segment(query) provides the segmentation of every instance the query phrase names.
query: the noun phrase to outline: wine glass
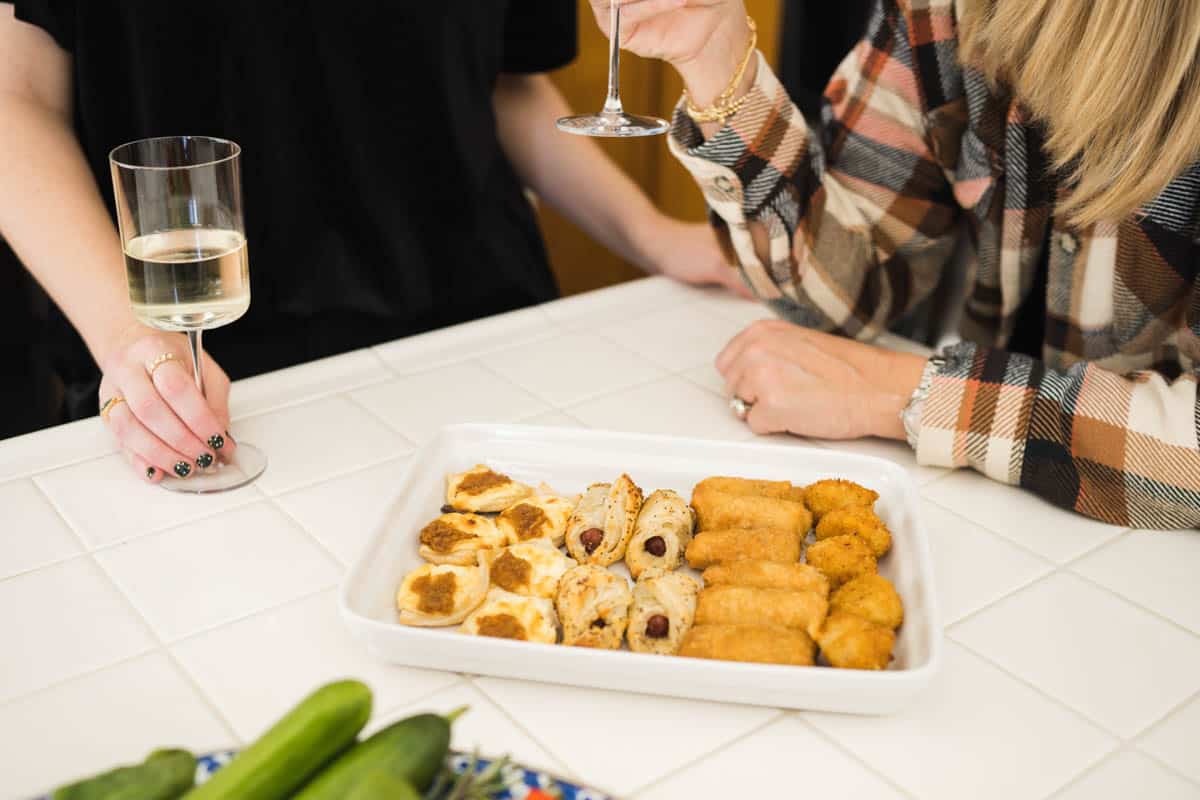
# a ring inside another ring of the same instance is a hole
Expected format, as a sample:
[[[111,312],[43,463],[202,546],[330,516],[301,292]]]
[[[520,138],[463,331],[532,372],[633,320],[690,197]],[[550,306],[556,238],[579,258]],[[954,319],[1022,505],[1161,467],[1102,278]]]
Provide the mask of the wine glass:
[[[619,28],[620,6],[616,0],[610,1],[609,65],[607,97],[602,111],[597,114],[580,115],[560,118],[556,124],[559,130],[572,134],[602,137],[636,137],[663,134],[669,129],[669,123],[665,120],[655,117],[628,114],[623,109],[619,94]]]
[[[139,140],[118,146],[110,155],[118,224],[125,257],[127,281],[132,311],[141,323],[160,330],[187,333],[196,386],[203,392],[201,331],[220,327],[241,318],[250,305],[250,290],[240,182],[240,147],[232,141],[200,136],[173,136]],[[248,484],[264,472],[267,460],[261,450],[239,440],[235,454],[185,480],[168,476],[159,484],[170,491],[199,494],[224,491]]]

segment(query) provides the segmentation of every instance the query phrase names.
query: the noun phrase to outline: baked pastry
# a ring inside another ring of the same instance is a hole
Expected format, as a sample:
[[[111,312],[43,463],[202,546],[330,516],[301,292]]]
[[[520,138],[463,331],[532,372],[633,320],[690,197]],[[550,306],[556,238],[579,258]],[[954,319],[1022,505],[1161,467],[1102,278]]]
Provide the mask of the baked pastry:
[[[574,500],[554,495],[537,495],[520,500],[507,508],[496,517],[496,525],[506,538],[507,544],[516,544],[521,542],[540,538],[549,540],[554,546],[561,546],[564,540],[567,523],[575,506]]]
[[[693,624],[700,585],[697,580],[683,573],[667,571],[657,567],[646,568],[633,588],[633,599],[627,636],[630,649],[636,652],[667,655],[676,653],[684,637]]]
[[[566,556],[546,539],[535,539],[506,547],[499,551],[490,568],[490,580],[493,585],[516,594],[551,599],[555,597],[560,579],[565,572],[577,565],[576,561]]]
[[[789,481],[778,481],[750,479],[735,477],[713,476],[700,481],[693,489],[693,497],[698,493],[709,491],[716,491],[730,494],[769,497],[796,500],[795,489]]]
[[[773,528],[807,534],[812,524],[812,515],[803,503],[781,498],[733,494],[710,489],[693,493],[692,505],[696,513],[697,530],[701,531],[736,528]]]
[[[581,498],[568,523],[565,540],[570,555],[580,562],[605,566],[615,563],[624,557],[643,499],[642,491],[627,475],[623,474],[611,484],[601,483],[591,485]]]
[[[399,611],[399,620],[402,624],[416,626],[444,626],[457,624],[482,603],[488,591],[491,553],[481,550],[477,555],[477,566],[467,566],[424,564],[406,575],[397,591],[396,604]]]
[[[440,516],[423,527],[419,534],[419,554],[427,561],[439,564],[476,565],[478,552],[503,546],[505,539],[490,518],[470,513],[448,513]]]
[[[678,655],[689,657],[746,662],[810,666],[814,664],[815,646],[811,637],[801,630],[757,625],[698,625],[692,627],[683,639]]]
[[[879,495],[875,492],[851,481],[840,479],[823,479],[804,488],[804,501],[818,522],[828,512],[849,506],[872,507]]]
[[[850,534],[860,537],[868,544],[877,559],[885,555],[891,547],[892,539],[890,532],[886,525],[871,508],[863,506],[849,506],[828,512],[822,518],[815,528],[815,539],[820,540]]]
[[[885,669],[892,659],[892,652],[895,642],[895,634],[891,629],[877,625],[860,617],[842,611],[829,616],[818,636],[823,656],[833,667],[853,669],[880,670]]]
[[[505,475],[495,472],[485,465],[479,464],[468,471],[447,476],[446,502],[450,510],[476,512],[497,512],[534,493],[534,488],[513,480]]]
[[[894,630],[903,623],[903,605],[899,595],[889,580],[879,574],[866,574],[848,581],[835,591],[830,599],[830,613],[843,612],[855,615],[881,626]]]
[[[829,596],[829,583],[823,574],[812,566],[805,564],[750,560],[736,560],[715,565],[705,569],[702,576],[706,586],[730,585],[794,591],[813,591],[824,597]]]
[[[692,510],[680,495],[670,490],[657,490],[646,499],[636,519],[633,533],[626,550],[625,561],[632,576],[636,579],[651,566],[673,571],[681,565],[686,548],[693,536],[694,519]]]
[[[861,538],[851,535],[842,535],[814,542],[807,548],[807,563],[823,573],[830,582],[831,589],[835,589],[844,583],[860,575],[875,573],[877,569],[877,562],[868,544]]]
[[[816,635],[828,612],[828,600],[816,592],[799,592],[738,586],[718,586],[705,589],[699,596],[695,618],[696,624],[765,625],[800,629],[812,636]]]
[[[558,621],[553,602],[547,599],[518,595],[493,586],[488,592],[482,604],[464,620],[461,630],[467,634],[552,644],[556,644],[558,636]]]
[[[743,559],[763,560],[790,563],[800,562],[802,535],[796,531],[782,531],[771,529],[731,529],[727,530],[711,530],[698,533],[686,549],[686,559],[692,568],[703,569],[714,564]]]
[[[602,567],[590,564],[581,564],[567,571],[560,581],[556,598],[556,607],[563,630],[563,644],[604,649],[619,649],[628,623],[632,597],[627,581]]]

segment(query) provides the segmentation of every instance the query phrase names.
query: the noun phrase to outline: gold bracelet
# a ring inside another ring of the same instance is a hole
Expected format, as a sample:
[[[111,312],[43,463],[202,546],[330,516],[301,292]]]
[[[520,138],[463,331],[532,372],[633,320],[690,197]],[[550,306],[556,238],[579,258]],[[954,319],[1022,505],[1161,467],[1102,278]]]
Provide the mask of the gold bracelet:
[[[751,32],[750,42],[729,84],[717,97],[713,104],[707,108],[702,109],[694,105],[688,93],[684,90],[685,109],[690,118],[697,123],[719,122],[723,124],[730,117],[734,116],[748,100],[749,93],[735,100],[734,96],[741,84],[751,59],[756,52],[757,38],[757,25],[748,15],[746,20]]]

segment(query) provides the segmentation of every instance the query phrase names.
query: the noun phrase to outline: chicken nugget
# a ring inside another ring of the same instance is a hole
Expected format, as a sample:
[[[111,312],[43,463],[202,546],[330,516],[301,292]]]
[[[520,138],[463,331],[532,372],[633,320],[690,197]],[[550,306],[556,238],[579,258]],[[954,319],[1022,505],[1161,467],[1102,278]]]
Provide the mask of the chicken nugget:
[[[801,535],[795,531],[783,531],[771,529],[731,529],[706,531],[697,534],[687,546],[686,557],[689,566],[695,569],[703,569],[712,565],[736,560],[749,559],[796,563],[800,561],[801,547]]]
[[[902,602],[892,583],[881,575],[867,574],[850,580],[834,591],[830,599],[830,612],[839,611],[856,615],[876,624],[893,630],[899,627],[903,621],[903,607]]]
[[[847,534],[855,535],[863,539],[870,547],[876,558],[880,558],[890,550],[892,539],[890,532],[885,523],[870,508],[861,506],[849,506],[828,512],[822,517],[815,530],[816,539],[821,540]]]
[[[740,528],[774,528],[807,534],[812,524],[812,515],[802,503],[783,499],[749,495],[738,495],[709,489],[693,493],[692,506],[696,513],[697,530]]]
[[[868,544],[856,535],[842,535],[818,541],[809,546],[807,552],[807,563],[824,574],[834,589],[860,575],[875,573],[877,569],[877,562]]]
[[[878,498],[877,493],[851,481],[840,479],[824,479],[807,486],[804,491],[804,502],[818,521],[828,512],[849,506],[858,506],[871,507]]]
[[[886,668],[892,659],[892,652],[895,642],[895,633],[891,630],[854,615],[840,612],[829,615],[817,638],[825,658],[833,667],[849,669],[881,670]]]
[[[757,560],[738,560],[715,565],[705,569],[702,576],[706,586],[730,585],[796,591],[813,591],[824,597],[829,596],[829,584],[824,575],[810,565],[797,563],[785,563]]]

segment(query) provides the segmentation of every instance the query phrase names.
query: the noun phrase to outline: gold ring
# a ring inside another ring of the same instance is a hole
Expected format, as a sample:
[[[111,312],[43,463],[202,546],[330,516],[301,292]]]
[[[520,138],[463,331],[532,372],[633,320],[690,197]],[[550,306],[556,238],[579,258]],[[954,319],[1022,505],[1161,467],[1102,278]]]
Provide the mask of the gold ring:
[[[112,410],[114,408],[121,403],[125,402],[125,397],[118,395],[114,395],[102,403],[99,414],[103,421],[107,421],[108,417]]]
[[[147,372],[151,377],[157,369],[164,364],[177,358],[175,354],[171,352],[164,352],[157,356],[153,361],[149,362],[146,366]]]

